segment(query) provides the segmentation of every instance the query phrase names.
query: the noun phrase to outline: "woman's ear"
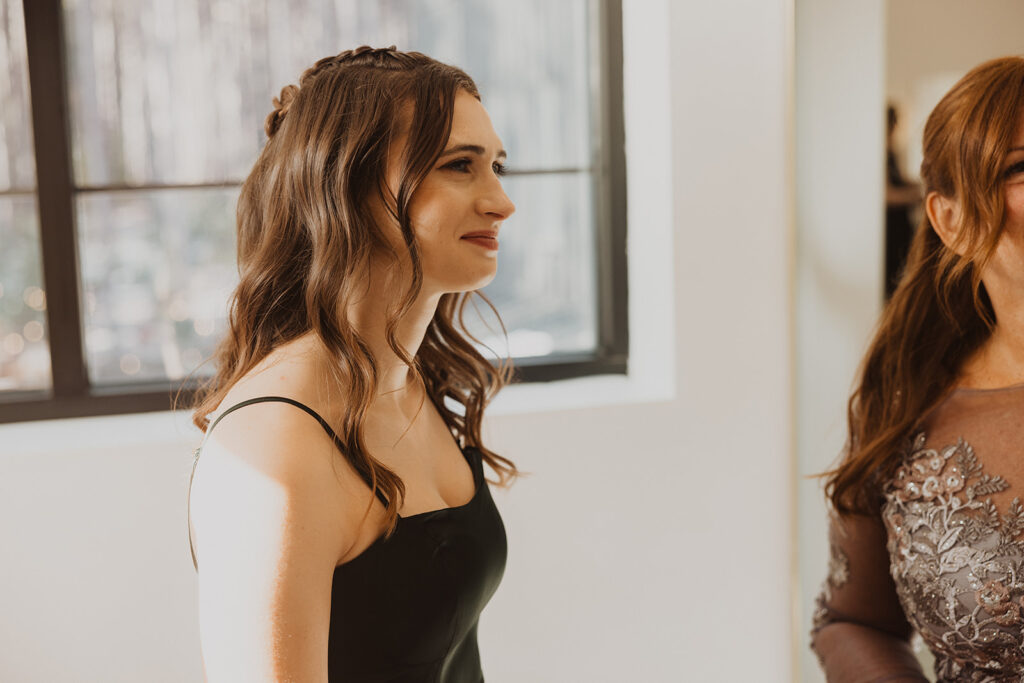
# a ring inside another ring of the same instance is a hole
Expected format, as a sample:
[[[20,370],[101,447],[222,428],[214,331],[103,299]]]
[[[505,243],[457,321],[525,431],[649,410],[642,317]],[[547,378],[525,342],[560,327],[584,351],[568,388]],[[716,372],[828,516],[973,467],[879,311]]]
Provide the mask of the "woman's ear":
[[[926,196],[924,204],[929,223],[945,246],[959,255],[964,256],[965,244],[958,243],[960,218],[960,209],[958,200],[947,197],[933,190]]]

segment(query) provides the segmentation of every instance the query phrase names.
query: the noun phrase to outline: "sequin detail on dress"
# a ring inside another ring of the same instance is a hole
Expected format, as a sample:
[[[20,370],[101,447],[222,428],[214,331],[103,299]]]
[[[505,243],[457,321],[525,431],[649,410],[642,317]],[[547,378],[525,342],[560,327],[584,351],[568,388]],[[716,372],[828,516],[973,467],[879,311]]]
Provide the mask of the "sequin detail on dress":
[[[1024,542],[1018,540],[1024,528],[1024,507],[1016,497],[1002,514],[989,496],[1010,487],[1002,477],[986,473],[970,444],[961,439],[955,444],[936,449],[927,447],[925,433],[919,433],[908,445],[903,464],[883,490],[882,518],[887,528],[891,572],[905,615],[936,656],[935,669],[938,682],[992,683],[1024,680]]]
[[[845,585],[849,578],[849,559],[841,547],[834,539],[830,539],[829,548],[830,553],[827,577],[815,602],[815,610],[812,617],[812,634],[819,630],[830,621],[831,615],[828,604],[832,599],[832,591]]]

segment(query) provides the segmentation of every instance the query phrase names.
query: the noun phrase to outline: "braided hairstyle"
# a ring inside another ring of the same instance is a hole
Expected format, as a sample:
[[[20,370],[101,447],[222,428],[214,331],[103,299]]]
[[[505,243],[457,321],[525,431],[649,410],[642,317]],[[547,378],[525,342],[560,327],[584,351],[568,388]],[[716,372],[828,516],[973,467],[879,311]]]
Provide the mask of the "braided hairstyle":
[[[385,48],[373,48],[364,45],[354,49],[344,51],[336,55],[323,58],[304,71],[299,80],[299,85],[290,84],[283,87],[279,96],[272,99],[274,109],[267,115],[264,128],[268,138],[274,135],[288,111],[300,88],[306,86],[318,77],[324,70],[343,65],[370,66],[381,68],[406,69],[414,67],[419,59],[430,59],[420,53],[412,52],[405,53],[398,51],[395,45]],[[470,92],[479,99],[479,95],[474,85]]]
[[[427,395],[462,446],[476,446],[506,487],[519,473],[512,462],[483,446],[481,435],[482,410],[511,376],[511,363],[503,362],[496,367],[480,354],[463,322],[464,307],[474,294],[494,309],[479,291],[443,294],[415,358],[402,347],[396,335],[399,320],[411,309],[422,286],[422,270],[409,212],[411,198],[444,149],[450,134],[456,94],[462,90],[480,99],[475,83],[465,72],[419,53],[363,46],[318,61],[301,75],[298,85],[285,85],[265,121],[266,143],[241,190],[237,208],[237,254],[240,279],[230,301],[229,330],[215,352],[216,373],[199,392],[192,419],[205,432],[209,418],[231,387],[274,349],[311,331],[330,355],[330,375],[322,388],[329,419],[342,442],[342,456],[389,499],[385,535],[393,533],[406,488],[399,477],[368,454],[362,437],[367,409],[377,394],[378,367],[364,339],[340,312],[361,296],[371,256],[390,257],[396,266],[403,260],[411,263],[410,287],[388,311],[385,335],[389,346],[423,382]],[[384,206],[399,226],[407,253],[401,255],[383,234],[370,207],[376,201]],[[386,183],[388,148],[402,134],[406,141],[399,160],[397,194],[393,194]]]

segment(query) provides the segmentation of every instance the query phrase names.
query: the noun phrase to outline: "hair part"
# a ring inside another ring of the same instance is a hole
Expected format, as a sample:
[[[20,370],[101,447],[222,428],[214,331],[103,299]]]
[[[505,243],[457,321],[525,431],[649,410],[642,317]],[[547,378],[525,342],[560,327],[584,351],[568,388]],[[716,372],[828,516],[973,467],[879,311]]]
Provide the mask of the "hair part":
[[[848,431],[843,460],[836,468],[819,476],[826,477],[826,495],[840,514],[873,513],[881,503],[881,485],[895,474],[914,431],[954,389],[963,365],[991,335],[996,323],[995,313],[980,276],[993,254],[1004,229],[1003,166],[1024,109],[1024,57],[1006,57],[985,62],[969,72],[946,94],[929,116],[924,130],[921,175],[926,195],[932,191],[956,201],[959,209],[954,244],[945,246],[926,214],[913,239],[901,280],[882,314],[859,373],[859,383],[847,404]]]
[[[397,222],[410,266],[408,290],[387,310],[385,336],[389,346],[424,384],[428,396],[463,447],[475,446],[499,476],[498,485],[506,486],[520,474],[513,463],[482,445],[481,424],[484,408],[512,375],[511,361],[503,358],[495,369],[467,339],[475,341],[461,320],[466,302],[475,294],[493,307],[480,291],[443,294],[415,358],[397,340],[398,323],[413,307],[424,281],[419,252],[409,213],[410,200],[443,151],[451,130],[455,97],[461,89],[480,99],[475,83],[463,71],[418,53],[362,47],[319,60],[302,74],[298,85],[284,86],[264,124],[268,140],[241,189],[237,207],[237,255],[240,280],[230,300],[227,333],[215,352],[216,373],[202,388],[194,406],[193,422],[205,432],[211,415],[233,385],[278,347],[312,331],[327,352],[330,370],[323,390],[343,392],[329,402],[342,408],[330,417],[342,442],[342,456],[388,498],[386,537],[393,533],[405,492],[403,480],[367,453],[362,431],[367,412],[378,391],[379,369],[366,341],[344,315],[349,303],[359,298],[372,257],[383,253],[397,267],[402,256],[383,235],[372,207],[378,202]],[[399,159],[397,193],[388,190],[388,150],[403,135],[407,139]]]

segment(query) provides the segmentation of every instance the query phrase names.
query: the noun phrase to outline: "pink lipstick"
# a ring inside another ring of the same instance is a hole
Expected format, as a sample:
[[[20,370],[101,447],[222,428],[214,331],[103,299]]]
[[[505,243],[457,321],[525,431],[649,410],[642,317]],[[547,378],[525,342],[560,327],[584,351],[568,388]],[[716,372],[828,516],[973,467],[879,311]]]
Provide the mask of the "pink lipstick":
[[[481,236],[462,237],[463,240],[479,245],[488,249],[497,250],[499,245],[498,239],[481,235]]]
[[[497,237],[498,234],[497,230],[483,230],[467,233],[460,238],[491,250],[497,250],[499,245]]]

